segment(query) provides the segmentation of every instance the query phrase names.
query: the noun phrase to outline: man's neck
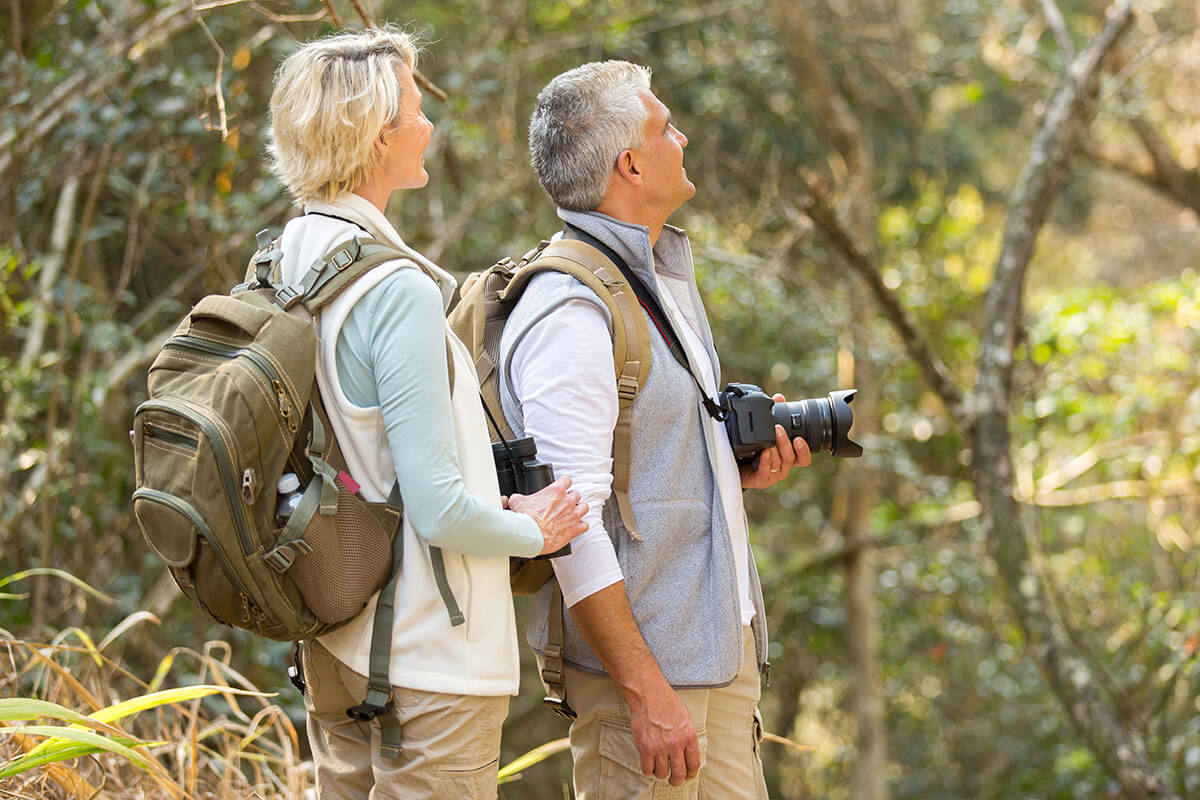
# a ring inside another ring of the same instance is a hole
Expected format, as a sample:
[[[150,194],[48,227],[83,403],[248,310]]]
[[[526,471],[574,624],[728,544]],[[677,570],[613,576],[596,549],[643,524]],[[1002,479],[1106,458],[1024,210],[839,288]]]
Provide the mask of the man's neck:
[[[621,201],[611,197],[607,197],[594,211],[604,214],[620,221],[642,226],[647,228],[651,247],[655,246],[667,219],[657,214],[650,213],[634,204]]]

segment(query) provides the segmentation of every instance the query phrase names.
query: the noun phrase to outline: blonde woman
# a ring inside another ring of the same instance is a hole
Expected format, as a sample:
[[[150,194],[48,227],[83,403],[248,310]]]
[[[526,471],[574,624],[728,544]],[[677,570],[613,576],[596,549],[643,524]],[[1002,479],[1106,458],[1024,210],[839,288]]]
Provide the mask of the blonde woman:
[[[272,168],[305,213],[286,224],[281,242],[283,279],[290,284],[333,246],[357,234],[392,244],[403,256],[369,271],[319,314],[318,383],[351,472],[367,500],[384,500],[395,482],[405,503],[403,572],[397,586],[390,670],[392,705],[384,717],[366,723],[346,714],[366,693],[374,602],[346,626],[303,647],[308,723],[319,798],[495,798],[501,724],[518,686],[518,654],[506,558],[552,552],[586,529],[586,508],[566,477],[530,497],[514,496],[503,511],[472,360],[445,324],[444,313],[455,287],[453,277],[407,246],[384,213],[394,190],[421,188],[428,180],[423,157],[434,127],[421,111],[421,94],[413,79],[417,49],[407,33],[389,28],[335,35],[305,44],[281,65],[271,102],[272,129],[269,146]],[[430,545],[444,549],[446,576],[466,620],[453,625],[431,568]],[[380,724],[401,728],[398,758],[380,751]],[[447,345],[454,362],[453,389],[448,377]]]

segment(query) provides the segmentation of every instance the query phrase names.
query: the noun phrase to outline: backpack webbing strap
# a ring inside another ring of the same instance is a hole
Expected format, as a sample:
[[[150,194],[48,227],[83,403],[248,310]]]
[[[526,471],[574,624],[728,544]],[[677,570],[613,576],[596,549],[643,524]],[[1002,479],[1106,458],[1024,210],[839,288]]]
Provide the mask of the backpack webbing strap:
[[[465,618],[457,603],[447,579],[443,553],[440,547],[429,545],[432,568],[437,586],[447,609],[452,627],[456,627],[465,622]]]
[[[375,239],[355,237],[332,248],[325,258],[314,263],[309,272],[320,267],[319,275],[304,295],[303,302],[312,314],[321,307],[336,299],[352,282],[367,271],[385,262],[399,260],[410,262],[423,272],[430,274],[422,264],[394,247]]]
[[[401,732],[398,720],[393,714],[393,699],[389,673],[392,645],[392,634],[395,606],[395,592],[401,571],[403,556],[403,529],[397,531],[392,547],[393,569],[391,577],[379,593],[373,623],[368,666],[368,689],[365,699],[358,705],[347,709],[347,714],[351,719],[367,722],[380,717],[381,753],[385,758],[394,759],[400,755]],[[394,484],[387,504],[399,507],[403,505],[398,484]]]
[[[616,498],[622,522],[634,540],[642,541],[634,521],[629,495],[633,403],[648,374],[652,361],[651,343],[645,317],[630,286],[610,259],[594,247],[578,240],[559,239],[538,252],[532,261],[520,268],[500,298],[505,301],[523,291],[525,284],[537,273],[550,270],[567,273],[592,290],[608,309],[612,320],[614,364],[618,397],[618,414],[613,436],[613,493]]]
[[[551,600],[548,623],[547,640],[543,650],[541,677],[546,693],[544,703],[556,713],[568,719],[575,719],[577,715],[566,700],[565,673],[563,655],[563,616],[564,612],[562,592],[556,578],[551,578]]]
[[[276,300],[279,304],[301,302],[310,313],[314,315],[319,309],[333,301],[355,280],[369,270],[387,261],[402,260],[410,262],[432,279],[436,280],[422,263],[389,244],[376,239],[364,239],[357,236],[332,248],[324,259],[318,259],[309,269],[301,283],[303,291],[292,299],[282,297],[284,292],[295,287],[286,287],[280,290]],[[454,365],[447,341],[447,363],[451,389],[454,384]]]
[[[307,453],[313,469],[313,479],[306,488],[299,503],[277,539],[273,548],[264,554],[264,561],[279,573],[285,572],[299,555],[312,552],[312,548],[302,537],[315,514],[328,516],[337,512],[338,500],[337,471],[324,457],[328,439],[320,416],[313,405],[311,409],[312,433]]]

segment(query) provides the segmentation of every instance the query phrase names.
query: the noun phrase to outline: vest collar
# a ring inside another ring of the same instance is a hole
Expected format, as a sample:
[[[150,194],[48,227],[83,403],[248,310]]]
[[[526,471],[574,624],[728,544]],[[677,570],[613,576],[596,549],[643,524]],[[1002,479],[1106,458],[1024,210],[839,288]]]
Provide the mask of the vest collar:
[[[310,201],[304,205],[304,212],[318,212],[344,218],[365,228],[370,235],[398,249],[408,257],[422,265],[433,277],[443,296],[444,308],[448,308],[458,284],[452,275],[406,244],[399,233],[386,217],[374,204],[357,194],[343,193],[328,201]]]

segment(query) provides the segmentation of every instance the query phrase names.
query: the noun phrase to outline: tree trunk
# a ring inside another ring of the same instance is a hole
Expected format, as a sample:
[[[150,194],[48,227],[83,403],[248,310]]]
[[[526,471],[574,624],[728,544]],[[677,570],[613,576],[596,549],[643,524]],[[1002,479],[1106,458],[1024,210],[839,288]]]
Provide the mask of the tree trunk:
[[[1153,769],[1141,737],[1125,727],[1101,692],[1092,669],[1074,647],[1050,600],[1045,584],[1031,557],[1030,535],[1016,499],[1011,453],[1010,415],[1015,350],[1023,335],[1022,302],[1025,278],[1039,232],[1062,185],[1080,133],[1086,125],[1096,97],[1097,77],[1103,59],[1130,20],[1132,0],[1120,0],[1110,11],[1105,29],[1075,60],[1049,104],[1026,165],[1011,198],[1002,247],[988,294],[974,399],[972,477],[981,506],[984,528],[1012,609],[1047,680],[1080,733],[1130,798],[1166,798],[1175,796]]]
[[[867,461],[853,464],[853,477],[844,482],[835,503],[833,523],[841,532],[848,555],[846,562],[847,653],[852,675],[850,704],[855,722],[858,757],[854,771],[852,796],[858,800],[887,800],[887,739],[883,695],[879,680],[875,599],[876,574],[869,519],[878,498],[878,479]],[[861,241],[871,241],[875,226],[874,161],[866,134],[821,56],[817,35],[805,4],[783,0],[771,0],[767,11],[777,30],[798,89],[828,149],[832,171],[846,174],[840,203],[847,208],[854,234]],[[856,434],[870,433],[877,411],[874,371],[868,361],[854,359],[857,342],[851,342],[839,372],[840,386],[862,385],[866,390],[855,400]],[[868,303],[857,299],[849,312],[851,331],[860,330],[872,311]]]
[[[841,528],[848,553],[846,564],[846,600],[847,616],[846,643],[852,678],[851,709],[855,720],[858,756],[853,777],[852,797],[856,800],[886,800],[889,796],[887,781],[887,736],[884,695],[880,680],[878,645],[879,632],[876,614],[876,552],[869,526],[871,512],[878,500],[878,479],[875,471],[866,460],[848,465],[844,472],[850,473],[845,521]],[[855,397],[855,429],[857,437],[869,437],[875,433],[875,421],[878,417],[878,392],[872,388]],[[874,367],[866,358],[855,358],[847,375],[839,375],[839,386],[878,387]],[[874,309],[868,300],[855,300],[855,330],[863,330]]]

